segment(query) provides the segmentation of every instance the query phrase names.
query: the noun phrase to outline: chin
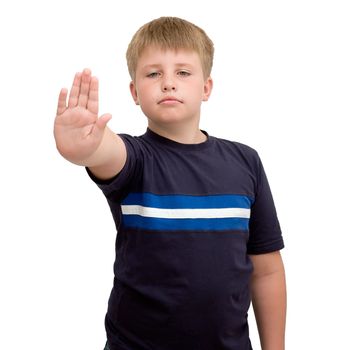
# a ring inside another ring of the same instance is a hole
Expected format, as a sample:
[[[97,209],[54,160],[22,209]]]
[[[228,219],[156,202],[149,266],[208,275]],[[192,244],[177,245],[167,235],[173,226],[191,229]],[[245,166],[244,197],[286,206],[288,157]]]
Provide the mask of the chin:
[[[187,120],[188,120],[188,118],[181,116],[168,114],[166,115],[159,116],[155,117],[153,116],[151,117],[147,116],[148,119],[152,122],[158,124],[160,123],[165,124],[174,124],[183,122]]]

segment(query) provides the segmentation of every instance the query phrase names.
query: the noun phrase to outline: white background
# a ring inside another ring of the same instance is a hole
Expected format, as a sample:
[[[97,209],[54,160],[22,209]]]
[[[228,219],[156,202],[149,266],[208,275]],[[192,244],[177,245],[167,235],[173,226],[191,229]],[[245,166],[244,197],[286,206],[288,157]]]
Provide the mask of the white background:
[[[144,23],[163,15],[184,17],[203,28],[215,43],[215,57],[212,75],[215,86],[210,101],[203,105],[201,127],[213,135],[245,143],[258,150],[268,175],[284,236],[286,247],[283,251],[288,287],[287,349],[349,349],[349,240],[349,128],[346,123],[350,116],[350,13],[347,1],[199,1],[111,1],[103,0],[15,1],[0,3],[1,62],[0,69],[1,126],[0,141],[1,176],[0,305],[0,349],[70,349],[98,350],[104,348],[105,336],[103,322],[111,286],[115,236],[114,223],[103,195],[87,176],[84,169],[66,162],[56,151],[52,131],[58,94],[61,87],[70,87],[75,72],[88,67],[100,78],[101,113],[111,112],[113,116],[110,126],[114,131],[139,135],[145,131],[146,120],[129,95],[125,52],[132,35]],[[254,349],[260,348],[253,314],[250,310],[251,337]]]

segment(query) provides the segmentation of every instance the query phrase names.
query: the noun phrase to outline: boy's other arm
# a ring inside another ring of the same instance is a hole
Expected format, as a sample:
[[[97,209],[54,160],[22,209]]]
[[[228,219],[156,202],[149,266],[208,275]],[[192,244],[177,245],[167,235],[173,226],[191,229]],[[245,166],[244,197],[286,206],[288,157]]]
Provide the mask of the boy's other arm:
[[[251,280],[252,302],[260,338],[262,350],[285,350],[285,334],[286,312],[286,285],[284,267],[280,252],[276,251],[268,254],[250,255],[251,260],[253,264],[254,269]]]
[[[95,176],[103,180],[111,178],[120,172],[124,165],[126,160],[126,149],[124,143],[121,138],[110,130],[106,125],[111,118],[111,114],[105,114],[98,118],[98,81],[96,77],[91,77],[91,73],[89,69],[84,69],[83,73],[76,73],[67,103],[67,97],[68,93],[67,89],[62,89],[59,96],[58,106],[54,126],[54,134],[57,148],[61,155],[72,163],[88,167]]]

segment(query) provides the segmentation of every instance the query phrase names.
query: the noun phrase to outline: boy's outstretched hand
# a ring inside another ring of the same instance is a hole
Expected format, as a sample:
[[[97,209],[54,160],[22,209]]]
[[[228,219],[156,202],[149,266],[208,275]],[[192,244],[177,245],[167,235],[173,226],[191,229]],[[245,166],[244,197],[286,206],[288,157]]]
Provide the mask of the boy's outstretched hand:
[[[98,118],[98,79],[95,77],[91,77],[91,71],[85,68],[82,73],[78,72],[75,76],[69,97],[67,107],[67,89],[61,89],[59,96],[58,106],[54,126],[54,134],[57,148],[61,155],[68,160],[74,163],[84,165],[88,165],[87,161],[96,151],[101,143],[105,131],[106,125],[111,118],[111,114],[105,114]]]

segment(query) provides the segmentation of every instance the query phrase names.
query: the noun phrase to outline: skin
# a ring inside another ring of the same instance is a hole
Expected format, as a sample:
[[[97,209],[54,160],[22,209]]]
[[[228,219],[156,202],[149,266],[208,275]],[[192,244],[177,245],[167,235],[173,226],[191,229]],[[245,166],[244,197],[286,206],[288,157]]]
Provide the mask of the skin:
[[[89,167],[92,172],[98,177],[102,179],[108,179],[119,173],[126,161],[126,151],[125,146],[121,138],[110,130],[106,125],[111,118],[111,114],[104,114],[98,118],[98,79],[95,77],[91,77],[91,71],[85,68],[82,73],[76,73],[67,103],[68,89],[61,89],[59,96],[58,106],[54,126],[54,135],[57,148],[61,155],[69,161],[75,164]]]
[[[201,103],[208,100],[214,83],[210,77],[204,77],[198,53],[184,50],[161,50],[155,47],[145,49],[138,61],[134,80],[130,84],[130,90],[135,103],[139,105],[147,118],[149,128],[160,135],[181,143],[197,143],[204,142],[206,137],[199,129],[200,111]],[[95,176],[101,179],[109,179],[119,173],[126,161],[126,150],[122,139],[106,126],[112,116],[108,114],[98,116],[99,99],[98,94],[98,78],[92,77],[90,69],[84,69],[83,72],[76,73],[67,103],[68,89],[61,89],[54,126],[54,133],[57,149],[64,158],[73,163],[88,167]],[[286,318],[286,288],[283,262],[279,252],[250,256],[254,269],[251,280],[252,301],[260,337],[262,350],[283,350]]]
[[[285,350],[285,344],[286,308],[287,299],[286,290],[286,283],[284,266],[280,252],[276,251],[271,253],[258,255],[249,255],[253,264],[254,269],[251,280],[252,303],[259,333],[261,346],[262,350]]]
[[[204,134],[200,132],[199,128],[200,112],[201,103],[208,100],[212,89],[213,83],[210,77],[204,78],[201,62],[197,53],[181,49],[177,50],[162,50],[155,47],[148,47],[143,52],[138,62],[135,74],[135,81],[130,82],[130,90],[136,104],[140,105],[143,112],[148,119],[148,125],[150,129],[161,135],[182,143],[196,143],[203,142],[205,138]]]

